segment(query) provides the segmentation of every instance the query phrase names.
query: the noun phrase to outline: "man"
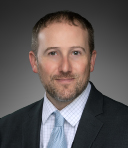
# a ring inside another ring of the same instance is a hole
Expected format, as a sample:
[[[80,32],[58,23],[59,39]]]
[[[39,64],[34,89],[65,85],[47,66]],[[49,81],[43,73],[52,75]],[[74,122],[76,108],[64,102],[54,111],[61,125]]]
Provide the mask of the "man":
[[[37,102],[15,112],[5,117],[0,120],[0,148],[73,148],[128,148],[128,107],[109,98],[100,93],[89,80],[90,74],[94,69],[96,56],[96,52],[94,49],[94,33],[91,24],[84,18],[78,14],[68,11],[61,11],[46,15],[37,22],[33,29],[32,44],[32,51],[29,52],[29,58],[33,72],[38,73],[41,81],[46,91],[43,99]]]

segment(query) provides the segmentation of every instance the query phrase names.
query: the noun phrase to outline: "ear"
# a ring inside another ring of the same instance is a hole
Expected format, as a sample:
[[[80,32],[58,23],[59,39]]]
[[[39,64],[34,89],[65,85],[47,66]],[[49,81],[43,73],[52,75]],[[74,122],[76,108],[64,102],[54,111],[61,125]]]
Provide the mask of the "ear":
[[[37,62],[36,56],[35,55],[33,51],[30,51],[29,54],[29,60],[32,67],[32,69],[34,73],[38,73]]]
[[[97,55],[96,50],[93,50],[91,57],[90,66],[90,72],[93,72],[94,70],[95,63],[96,57],[96,53]]]

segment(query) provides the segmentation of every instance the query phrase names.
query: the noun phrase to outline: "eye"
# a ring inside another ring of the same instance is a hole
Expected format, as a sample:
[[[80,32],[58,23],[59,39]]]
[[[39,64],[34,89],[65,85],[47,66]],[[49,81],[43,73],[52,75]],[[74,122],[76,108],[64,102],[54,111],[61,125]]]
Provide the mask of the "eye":
[[[75,55],[79,55],[81,53],[78,51],[73,51],[74,56]]]
[[[57,55],[57,53],[53,51],[48,54],[51,55],[54,56],[52,55]]]

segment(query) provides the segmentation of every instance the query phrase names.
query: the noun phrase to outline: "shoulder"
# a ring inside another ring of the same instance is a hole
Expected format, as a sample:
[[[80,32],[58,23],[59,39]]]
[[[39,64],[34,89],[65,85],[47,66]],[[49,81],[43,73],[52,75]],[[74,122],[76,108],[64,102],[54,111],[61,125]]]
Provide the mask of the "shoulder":
[[[11,144],[10,146],[14,144],[21,145],[22,140],[21,142],[23,131],[23,127],[24,123],[29,122],[27,121],[31,121],[28,119],[32,119],[32,117],[36,117],[38,119],[41,114],[43,103],[43,99],[41,100],[36,102],[23,108],[18,110],[13,113],[6,116],[0,119],[0,147],[2,143],[3,148],[4,147],[8,147],[9,142]]]
[[[106,114],[109,114],[119,116],[123,115],[124,117],[124,115],[128,116],[128,106],[120,102],[114,100],[104,95],[103,96],[103,109]]]
[[[95,87],[92,82],[90,82],[91,84],[91,88],[89,100],[88,103],[89,101],[89,106],[93,106],[94,109],[93,110],[95,109],[96,112],[96,108],[98,111],[100,107],[100,109],[104,114],[105,115],[114,116],[112,115],[118,116],[123,115],[127,115],[128,117],[128,106],[111,98],[103,94],[95,88]]]
[[[19,122],[20,124],[23,119],[24,118],[27,116],[28,116],[29,111],[33,110],[33,111],[37,109],[38,109],[38,108],[42,103],[42,99],[29,105],[14,112],[1,118],[0,121],[0,129],[4,127],[6,127],[10,125],[12,125],[12,123],[16,125],[18,125]]]

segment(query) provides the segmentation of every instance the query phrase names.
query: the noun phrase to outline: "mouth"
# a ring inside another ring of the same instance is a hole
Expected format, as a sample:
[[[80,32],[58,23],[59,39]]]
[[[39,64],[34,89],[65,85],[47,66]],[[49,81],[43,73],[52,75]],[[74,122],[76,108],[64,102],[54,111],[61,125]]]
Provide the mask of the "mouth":
[[[58,82],[64,84],[70,84],[71,83],[76,79],[72,78],[63,78],[59,79],[54,79]]]

